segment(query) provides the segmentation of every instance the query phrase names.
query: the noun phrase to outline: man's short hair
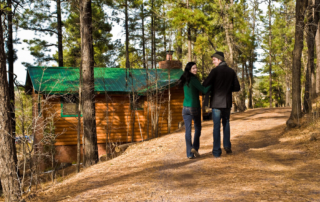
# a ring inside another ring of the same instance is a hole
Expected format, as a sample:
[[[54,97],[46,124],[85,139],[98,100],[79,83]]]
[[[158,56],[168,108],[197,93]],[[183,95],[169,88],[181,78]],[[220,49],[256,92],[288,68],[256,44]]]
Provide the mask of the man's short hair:
[[[221,60],[222,61],[224,61],[224,53],[222,52],[218,52],[214,53],[211,57],[211,58],[214,57]]]

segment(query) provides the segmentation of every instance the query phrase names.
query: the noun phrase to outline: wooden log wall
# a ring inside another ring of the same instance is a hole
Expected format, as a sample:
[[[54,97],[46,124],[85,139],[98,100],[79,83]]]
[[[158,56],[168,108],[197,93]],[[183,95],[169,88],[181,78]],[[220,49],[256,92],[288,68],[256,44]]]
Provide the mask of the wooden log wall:
[[[108,95],[109,99],[103,94],[96,95],[96,119],[98,143],[106,144],[106,141],[110,142],[124,143],[140,141],[148,139],[147,128],[147,124],[149,120],[149,138],[155,137],[152,134],[151,113],[149,113],[149,117],[147,117],[148,112],[147,108],[148,104],[146,96],[142,97],[144,104],[143,110],[132,110],[130,104],[129,95],[121,94],[116,95],[114,94]],[[44,119],[49,117],[53,117],[55,126],[54,130],[56,135],[56,146],[71,145],[77,145],[77,117],[61,117],[61,98],[56,96],[46,100],[47,104],[42,107],[44,111],[42,115]],[[179,122],[183,121],[182,115],[183,101],[184,98],[183,89],[174,87],[171,90],[171,112],[172,116],[171,131],[172,132],[178,129]],[[159,105],[160,109],[159,118],[159,136],[163,135],[168,133],[168,91],[166,90],[159,94]],[[134,134],[132,140],[132,121],[133,113],[135,113]],[[149,107],[151,108],[152,103],[149,103]],[[39,95],[34,94],[34,98]],[[108,104],[105,100],[109,100]]]

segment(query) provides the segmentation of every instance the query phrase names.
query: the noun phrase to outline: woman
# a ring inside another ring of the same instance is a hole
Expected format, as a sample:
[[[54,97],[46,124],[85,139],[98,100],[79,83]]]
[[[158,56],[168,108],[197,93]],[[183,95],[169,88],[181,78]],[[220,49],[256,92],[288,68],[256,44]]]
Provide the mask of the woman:
[[[189,62],[186,66],[183,74],[180,78],[179,82],[180,86],[182,86],[184,90],[184,97],[183,108],[182,113],[185,125],[185,132],[186,148],[187,156],[190,160],[195,157],[199,157],[200,155],[198,152],[200,144],[199,140],[201,133],[201,110],[199,98],[199,91],[205,94],[210,90],[211,86],[203,87],[200,82],[196,76],[197,71],[197,67],[195,62]],[[193,145],[191,139],[191,129],[192,119],[194,122],[195,131]]]

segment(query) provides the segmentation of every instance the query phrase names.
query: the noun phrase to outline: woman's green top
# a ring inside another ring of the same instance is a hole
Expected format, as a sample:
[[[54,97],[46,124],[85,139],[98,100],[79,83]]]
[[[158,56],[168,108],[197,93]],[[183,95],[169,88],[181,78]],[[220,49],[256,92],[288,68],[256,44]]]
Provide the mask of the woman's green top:
[[[194,76],[192,76],[190,80],[190,81],[188,86],[186,82],[184,85],[184,99],[183,106],[186,107],[191,107],[200,108],[199,93],[200,90],[203,94],[205,94],[211,89],[211,85],[207,87],[202,86],[199,80]]]

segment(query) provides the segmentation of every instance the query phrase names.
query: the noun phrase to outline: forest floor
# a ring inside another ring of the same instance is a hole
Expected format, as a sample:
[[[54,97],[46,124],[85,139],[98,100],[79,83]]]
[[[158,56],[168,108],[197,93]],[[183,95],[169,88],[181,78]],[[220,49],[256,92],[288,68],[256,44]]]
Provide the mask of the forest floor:
[[[273,109],[256,109],[231,115],[232,154],[228,155],[223,151],[221,158],[213,158],[211,153],[212,147],[212,121],[203,121],[200,151],[201,157],[193,159],[186,158],[184,134],[183,130],[171,134],[134,145],[128,148],[124,154],[109,161],[103,162],[86,169],[81,172],[46,190],[38,192],[36,196],[27,201],[168,201],[301,201],[320,201],[320,136],[314,141],[310,140],[312,133],[320,133],[320,123],[309,121],[312,117],[303,119],[302,128],[291,130],[286,130],[286,121],[290,114],[290,108],[277,108]]]

